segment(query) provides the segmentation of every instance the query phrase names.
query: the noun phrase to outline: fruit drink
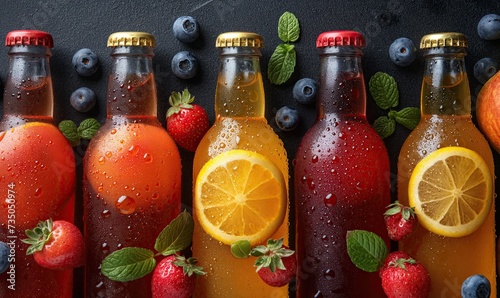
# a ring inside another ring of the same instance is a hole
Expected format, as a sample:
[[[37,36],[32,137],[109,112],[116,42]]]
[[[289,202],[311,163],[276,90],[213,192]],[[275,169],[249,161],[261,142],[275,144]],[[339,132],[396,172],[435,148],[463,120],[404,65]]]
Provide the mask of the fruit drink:
[[[347,254],[346,231],[361,229],[376,233],[389,243],[383,215],[385,208],[390,202],[389,159],[383,141],[366,120],[366,102],[365,87],[361,63],[361,48],[365,43],[364,38],[360,33],[351,31],[332,31],[322,33],[317,40],[317,47],[321,49],[321,64],[317,103],[318,113],[316,121],[302,139],[294,161],[295,174],[296,226],[296,244],[298,261],[297,292],[298,297],[363,297],[369,293],[371,297],[384,297],[379,274],[365,272],[355,266]]]
[[[216,118],[215,122],[200,143],[195,154],[193,170],[193,178],[195,184],[199,172],[206,163],[221,153],[236,149],[242,149],[259,153],[276,165],[281,171],[284,181],[288,181],[288,165],[286,152],[281,141],[268,124],[265,118],[265,101],[263,85],[259,62],[262,39],[259,35],[252,33],[236,32],[221,34],[217,39],[217,45],[220,49],[220,65],[215,98],[215,106]],[[254,258],[242,259],[237,259],[232,256],[229,245],[216,240],[201,227],[198,214],[194,212],[195,227],[193,239],[193,254],[198,260],[200,266],[204,267],[207,275],[198,277],[194,297],[288,297],[288,287],[273,288],[264,283],[259,277],[253,266]],[[288,239],[288,216],[286,215],[279,227],[270,238],[278,239],[284,238],[287,245]],[[287,214],[287,206],[282,206],[282,211]],[[228,216],[221,213],[221,217]]]
[[[422,38],[420,49],[424,49],[425,67],[421,92],[421,121],[405,141],[400,153],[398,163],[398,199],[402,204],[409,205],[408,185],[411,175],[417,163],[426,156],[440,148],[451,146],[465,147],[475,151],[484,159],[493,173],[493,160],[491,151],[487,142],[471,121],[471,104],[469,86],[464,60],[467,43],[465,36],[458,33],[429,34]],[[407,252],[424,265],[431,277],[432,284],[430,297],[459,297],[462,283],[468,276],[475,274],[484,274],[492,284],[492,297],[496,297],[495,247],[494,202],[492,204],[490,212],[483,224],[469,235],[461,237],[448,237],[433,233],[420,225],[411,236],[400,242],[399,249]]]
[[[6,81],[4,95],[4,114],[0,124],[0,190],[2,197],[0,212],[0,240],[8,244],[10,248],[10,266],[6,273],[1,275],[0,284],[0,297],[72,297],[73,270],[52,270],[41,267],[35,261],[32,255],[26,255],[27,244],[20,242],[26,237],[25,230],[34,228],[40,222],[48,219],[74,221],[75,165],[73,151],[69,143],[53,123],[53,108],[54,102],[49,61],[53,44],[52,36],[45,32],[32,30],[18,30],[8,33],[5,44],[10,47],[9,74]]]
[[[151,295],[151,274],[139,279],[124,283],[112,281],[100,273],[100,265],[103,259],[112,252],[125,247],[140,247],[152,250],[157,236],[180,212],[181,165],[180,156],[175,143],[163,128],[157,118],[155,81],[152,69],[153,48],[155,44],[153,36],[147,33],[137,32],[117,32],[109,37],[108,46],[112,48],[112,70],[109,78],[107,104],[107,120],[91,141],[87,150],[84,160],[84,222],[87,251],[87,263],[85,271],[85,285],[86,297],[143,297]]]

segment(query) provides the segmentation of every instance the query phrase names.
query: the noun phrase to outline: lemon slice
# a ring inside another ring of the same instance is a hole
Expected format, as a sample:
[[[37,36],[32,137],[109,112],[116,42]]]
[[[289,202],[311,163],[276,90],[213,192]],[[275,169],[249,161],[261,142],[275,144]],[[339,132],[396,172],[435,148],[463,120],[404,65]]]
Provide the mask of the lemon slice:
[[[461,237],[471,234],[480,227],[486,218],[492,205],[493,189],[492,175],[486,163],[479,154],[469,149],[461,147],[446,147],[437,150],[424,158],[416,165],[409,182],[409,205],[414,207],[420,224],[430,231],[436,234],[449,237]]]
[[[217,240],[229,245],[239,240],[247,239],[253,245],[260,244],[273,235],[283,222],[287,207],[287,192],[284,177],[279,169],[273,162],[263,155],[254,152],[243,150],[231,150],[220,154],[206,163],[198,174],[195,185],[194,208],[200,224],[209,235]]]

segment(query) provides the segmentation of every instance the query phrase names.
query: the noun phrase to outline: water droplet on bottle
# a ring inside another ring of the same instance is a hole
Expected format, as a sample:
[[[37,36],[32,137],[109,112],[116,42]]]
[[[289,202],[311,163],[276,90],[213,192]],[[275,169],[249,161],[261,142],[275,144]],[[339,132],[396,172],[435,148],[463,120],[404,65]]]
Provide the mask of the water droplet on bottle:
[[[146,163],[151,163],[153,160],[153,158],[151,154],[149,153],[145,153],[143,157]]]
[[[134,199],[125,195],[124,195],[119,198],[115,204],[115,206],[119,211],[120,213],[125,215],[134,213],[134,212],[136,208],[136,203]]]
[[[324,199],[324,202],[327,207],[334,207],[336,205],[337,201],[337,200],[336,196],[330,193],[326,195]]]
[[[315,186],[315,184],[312,178],[307,178],[306,182],[307,182],[308,187],[310,190],[314,190]]]
[[[319,161],[319,157],[316,155],[314,155],[311,160],[312,163],[317,163]]]
[[[35,191],[35,197],[39,197],[42,193],[42,188],[37,188]]]
[[[128,150],[132,155],[136,155],[137,154],[139,150],[139,146],[135,145],[131,145],[133,146],[130,146]]]
[[[324,275],[325,279],[329,280],[333,280],[335,276],[335,272],[333,270],[329,269],[327,269],[326,271],[325,269]]]
[[[102,243],[101,246],[101,250],[103,254],[107,254],[109,251],[109,245],[106,243]]]
[[[322,295],[321,291],[318,290],[314,295],[313,298],[323,298],[323,293]]]
[[[105,155],[107,158],[111,158],[112,154],[112,152],[111,151],[107,151],[105,154]]]
[[[99,157],[98,161],[101,165],[105,164],[105,158],[106,157],[102,156],[100,157]]]
[[[110,210],[106,209],[104,210],[103,210],[101,214],[101,218],[104,218],[102,219],[108,218],[111,214]]]

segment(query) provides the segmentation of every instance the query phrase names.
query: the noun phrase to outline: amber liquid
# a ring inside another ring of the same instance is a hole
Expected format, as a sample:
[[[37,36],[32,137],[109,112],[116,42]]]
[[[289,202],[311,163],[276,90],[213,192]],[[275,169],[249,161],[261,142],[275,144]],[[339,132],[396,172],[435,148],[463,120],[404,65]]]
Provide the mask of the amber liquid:
[[[72,297],[73,270],[62,271],[46,269],[37,264],[32,255],[26,256],[27,244],[20,242],[26,237],[25,230],[34,228],[39,221],[48,219],[74,221],[75,164],[73,150],[57,127],[51,124],[52,100],[46,100],[52,97],[52,89],[50,79],[45,78],[29,80],[17,86],[8,83],[5,88],[4,117],[0,123],[0,191],[2,199],[0,210],[0,240],[8,244],[10,248],[9,257],[11,264],[7,272],[0,276],[0,297]],[[26,111],[22,114],[14,114],[13,111]]]
[[[423,115],[420,123],[417,127],[409,136],[402,147],[398,162],[398,198],[402,204],[408,205],[408,182],[415,165],[424,157],[435,150],[448,146],[461,146],[474,150],[482,156],[489,166],[492,174],[494,171],[493,157],[489,145],[483,136],[476,128],[471,121],[468,83],[466,78],[454,84],[449,84],[443,88],[432,88],[429,78],[424,78],[422,106]],[[433,233],[420,226],[408,239],[400,242],[400,249],[407,252],[423,264],[431,276],[431,292],[429,297],[460,297],[462,282],[469,276],[475,274],[483,274],[490,280],[492,288],[491,297],[496,297],[495,248],[495,232],[494,213],[495,207],[493,203],[490,213],[481,227],[470,235],[464,237],[454,238],[441,236]],[[440,104],[440,98],[445,102],[453,98],[466,98],[468,101],[461,102],[457,99],[452,106]]]
[[[378,273],[369,273],[355,267],[347,253],[346,231],[363,229],[373,232],[382,237],[389,244],[383,217],[384,210],[390,201],[390,177],[389,159],[383,142],[367,121],[364,113],[355,113],[364,110],[365,101],[363,80],[358,77],[348,79],[338,84],[343,87],[331,99],[319,98],[321,105],[331,112],[319,115],[318,120],[304,136],[299,147],[294,161],[295,177],[296,223],[296,236],[298,264],[298,281],[297,297],[385,297]]]
[[[84,215],[85,237],[87,248],[87,263],[85,271],[85,297],[147,297],[151,295],[151,274],[139,279],[125,283],[112,281],[100,273],[100,265],[105,257],[116,250],[126,247],[139,247],[154,250],[154,244],[159,233],[180,213],[180,201],[181,171],[180,158],[176,145],[154,116],[136,115],[126,115],[134,111],[147,111],[148,102],[152,100],[148,96],[154,88],[151,76],[147,78],[126,80],[124,85],[114,78],[110,79],[108,106],[108,112],[115,113],[120,110],[124,114],[120,116],[109,116],[106,122],[89,144],[84,161]]]
[[[232,81],[241,93],[237,94],[231,92],[231,84],[225,79],[219,76],[218,89],[219,100],[216,98],[216,110],[228,115],[218,117],[199,145],[194,158],[193,183],[204,164],[214,157],[223,152],[235,149],[242,149],[257,152],[267,157],[279,167],[287,181],[288,179],[288,164],[286,152],[282,142],[274,132],[263,116],[251,117],[244,117],[244,113],[263,114],[264,100],[256,95],[263,93],[260,73],[254,77],[250,79]],[[199,223],[195,212],[194,216],[195,224],[192,249],[194,255],[208,274],[198,277],[194,297],[288,297],[288,286],[274,288],[264,283],[257,274],[253,265],[255,258],[241,259],[234,258],[230,251],[230,247],[214,239],[203,230]],[[287,245],[288,241],[288,215],[284,222],[271,238],[277,239],[284,238]],[[244,97],[245,109],[234,110],[235,103]],[[231,117],[230,114],[240,114],[240,117]],[[242,85],[243,81],[248,81],[248,85]]]

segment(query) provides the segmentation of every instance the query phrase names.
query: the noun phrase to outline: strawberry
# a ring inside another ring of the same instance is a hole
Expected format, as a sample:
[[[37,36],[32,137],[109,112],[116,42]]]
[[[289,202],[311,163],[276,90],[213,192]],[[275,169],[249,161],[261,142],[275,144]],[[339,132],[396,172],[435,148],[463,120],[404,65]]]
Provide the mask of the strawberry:
[[[196,262],[195,258],[187,258],[175,254],[165,257],[155,268],[152,278],[152,298],[165,298],[169,297],[184,298],[188,298],[192,296],[195,286],[197,275],[201,275],[205,274],[201,267],[195,266]]]
[[[199,143],[209,128],[209,122],[207,112],[200,106],[192,103],[194,99],[186,88],[182,93],[178,92],[173,92],[169,98],[170,107],[167,112],[167,130],[178,145],[187,150],[193,152],[195,151]]]
[[[284,239],[277,240],[269,239],[267,245],[268,246],[258,246],[252,249],[251,255],[259,257],[254,264],[257,268],[257,272],[262,280],[272,287],[281,287],[287,285],[292,280],[296,273],[297,262],[293,250],[288,249],[288,247],[282,244]]]
[[[423,266],[410,256],[403,252],[393,252],[388,255],[384,262],[384,264],[379,273],[382,279],[382,286],[384,291],[389,298],[403,297],[406,298],[427,298],[430,290],[430,277],[427,271]]]
[[[59,270],[65,270],[79,267],[84,264],[85,255],[84,240],[80,230],[73,224],[69,222],[61,220],[52,221],[52,219],[44,221],[40,221],[34,229],[30,230],[26,230],[27,239],[22,239],[23,242],[31,245],[26,252],[27,255],[33,254],[36,262],[41,266],[45,268]]]
[[[394,203],[387,206],[388,210],[384,213],[386,226],[390,239],[395,241],[399,241],[405,238],[411,234],[415,230],[417,225],[417,221],[415,213],[413,208],[408,207],[401,204],[396,200]]]

